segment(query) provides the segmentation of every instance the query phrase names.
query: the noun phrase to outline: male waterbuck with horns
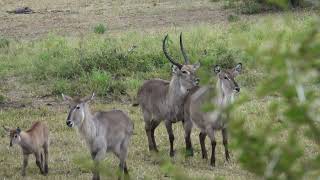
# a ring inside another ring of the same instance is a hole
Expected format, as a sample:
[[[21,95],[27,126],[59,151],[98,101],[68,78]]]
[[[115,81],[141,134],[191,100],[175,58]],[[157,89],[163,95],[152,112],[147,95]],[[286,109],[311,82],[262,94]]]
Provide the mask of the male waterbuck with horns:
[[[227,120],[224,115],[223,112],[228,105],[233,101],[235,93],[240,93],[240,88],[236,82],[235,77],[241,72],[242,68],[242,64],[240,63],[233,68],[224,70],[219,66],[215,66],[214,71],[217,76],[217,81],[216,88],[212,88],[208,86],[199,87],[192,90],[186,99],[184,106],[185,111],[184,115],[185,123],[185,128],[186,136],[190,136],[192,125],[195,124],[201,131],[199,135],[200,142],[202,154],[203,159],[207,159],[207,153],[205,145],[205,139],[208,134],[211,141],[212,149],[212,153],[210,163],[213,167],[215,164],[215,150],[216,142],[214,134],[215,130],[222,130],[223,143],[225,150],[225,157],[228,162],[229,158],[228,143],[227,124]],[[207,112],[203,112],[203,105],[207,103],[213,103],[215,106],[213,111]],[[215,94],[214,98],[211,94]]]
[[[21,171],[22,176],[26,176],[26,168],[28,164],[28,159],[30,154],[34,154],[34,155],[36,159],[36,163],[40,170],[41,174],[45,174],[44,175],[48,174],[48,146],[49,144],[48,139],[49,131],[47,127],[44,123],[40,122],[35,122],[31,127],[31,128],[25,131],[21,131],[21,129],[20,128],[12,129],[5,127],[4,128],[10,135],[10,146],[14,145],[12,144],[17,144],[21,147],[23,155],[23,160],[22,173]],[[44,153],[44,158],[43,156]]]
[[[92,115],[88,102],[93,99],[94,95],[83,98],[72,98],[66,95],[62,95],[64,100],[69,101],[70,108],[66,123],[68,127],[77,127],[81,136],[84,138],[90,151],[91,156],[95,163],[95,167],[93,171],[93,179],[100,179],[99,170],[98,172],[99,161],[103,160],[105,156],[106,152],[112,151],[119,159],[120,161],[121,178],[124,172],[126,178],[128,173],[126,162],[127,155],[129,142],[132,135],[134,126],[131,120],[126,113],[120,110],[102,111],[97,112]]]
[[[181,64],[177,62],[171,57],[167,51],[166,47],[166,43],[168,36],[167,34],[163,41],[163,50],[164,54],[169,61],[173,64],[173,72],[172,76],[171,81],[168,81],[160,79],[154,79],[146,81],[139,90],[137,96],[138,103],[133,105],[140,105],[142,110],[143,115],[145,124],[145,130],[148,138],[149,150],[152,151],[158,151],[154,135],[155,129],[163,119],[169,136],[170,146],[170,156],[174,156],[174,149],[173,147],[174,137],[172,129],[172,124],[179,120],[177,117],[180,112],[183,106],[185,98],[189,90],[198,85],[199,81],[195,73],[200,65],[199,63],[195,64],[190,64],[183,47],[182,38],[182,34],[180,34],[180,45],[181,51],[185,60],[185,64]]]

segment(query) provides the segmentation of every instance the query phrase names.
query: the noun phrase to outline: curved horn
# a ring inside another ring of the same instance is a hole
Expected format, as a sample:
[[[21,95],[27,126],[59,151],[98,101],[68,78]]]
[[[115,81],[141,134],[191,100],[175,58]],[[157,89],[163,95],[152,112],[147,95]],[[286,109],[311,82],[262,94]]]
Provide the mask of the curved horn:
[[[185,61],[185,64],[189,64],[190,62],[185,52],[182,39],[182,31],[180,34],[180,48]]]
[[[163,42],[163,51],[166,57],[172,64],[176,66],[180,69],[182,68],[182,65],[174,61],[174,60],[168,53],[166,47],[166,43],[168,36],[168,34],[167,34],[164,39]]]

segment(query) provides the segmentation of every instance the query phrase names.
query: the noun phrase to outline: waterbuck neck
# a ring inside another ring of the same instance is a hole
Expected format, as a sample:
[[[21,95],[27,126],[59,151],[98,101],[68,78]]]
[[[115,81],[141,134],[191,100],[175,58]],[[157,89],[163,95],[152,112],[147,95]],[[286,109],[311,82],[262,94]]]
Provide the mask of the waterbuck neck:
[[[31,138],[29,134],[24,131],[22,131],[21,133],[20,131],[20,135],[21,141],[20,139],[19,145],[20,145],[22,149],[26,149],[29,150],[32,146],[31,142]]]
[[[88,104],[85,104],[84,109],[84,118],[78,129],[82,137],[85,138],[86,142],[89,144],[91,144],[94,139],[95,139],[97,131],[96,129],[95,122],[93,120],[93,115],[92,115]]]
[[[219,78],[216,85],[217,93],[217,98],[216,102],[217,104],[222,106],[223,107],[228,105],[232,103],[233,102],[234,94],[235,93],[225,93],[224,90],[223,84],[221,80]]]
[[[179,77],[176,76],[178,75],[173,75],[173,76],[170,82],[168,91],[167,98],[168,105],[169,107],[178,106],[182,105],[183,102],[186,95],[187,95],[188,91],[185,87],[183,87],[180,81]]]

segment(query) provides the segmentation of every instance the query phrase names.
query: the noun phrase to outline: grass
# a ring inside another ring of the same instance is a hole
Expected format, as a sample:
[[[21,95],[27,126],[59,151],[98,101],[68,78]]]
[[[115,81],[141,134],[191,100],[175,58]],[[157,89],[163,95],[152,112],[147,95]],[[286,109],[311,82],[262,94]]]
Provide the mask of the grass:
[[[128,112],[135,125],[134,135],[131,140],[128,161],[128,166],[132,177],[139,179],[172,179],[166,175],[167,166],[162,166],[162,159],[148,152],[143,120],[139,108],[131,107],[131,101],[113,101],[106,104],[104,100],[109,98],[114,99],[126,97],[134,98],[137,90],[145,79],[156,78],[170,79],[170,65],[164,57],[161,48],[161,41],[165,32],[146,33],[140,32],[126,32],[118,36],[101,35],[89,34],[82,38],[76,38],[64,37],[52,34],[40,40],[21,42],[12,41],[5,51],[0,50],[0,76],[7,78],[5,85],[0,88],[2,93],[7,92],[6,100],[13,99],[30,101],[25,108],[10,108],[0,109],[0,123],[12,127],[28,128],[33,121],[37,120],[46,122],[49,126],[50,132],[50,148],[49,175],[46,179],[87,179],[92,176],[85,163],[89,154],[84,142],[74,129],[69,129],[65,124],[67,113],[67,105],[61,102],[60,93],[85,95],[95,90],[100,98],[91,105],[93,110],[105,110],[117,108]],[[281,15],[281,18],[261,18],[254,22],[247,22],[239,21],[232,23],[229,27],[204,25],[183,29],[167,29],[170,35],[169,48],[174,57],[182,62],[178,44],[178,35],[180,30],[184,32],[184,44],[190,57],[194,62],[200,60],[202,65],[200,74],[204,71],[208,71],[212,65],[217,63],[222,64],[226,67],[241,61],[244,65],[244,72],[237,80],[241,87],[241,96],[250,96],[252,100],[240,106],[235,113],[240,116],[246,118],[247,130],[253,132],[261,126],[272,125],[279,125],[269,116],[267,107],[275,98],[257,99],[253,93],[257,84],[269,72],[264,72],[259,63],[242,51],[244,47],[253,51],[260,51],[254,47],[263,44],[268,47],[268,42],[277,37],[276,35],[282,33],[288,43],[293,42],[294,37],[315,19],[311,16],[306,15],[302,16],[294,14],[290,16]],[[232,151],[231,163],[225,163],[221,135],[217,132],[217,160],[216,167],[212,168],[207,161],[201,159],[198,137],[199,131],[195,128],[192,134],[192,141],[194,145],[195,153],[193,158],[184,158],[184,132],[180,123],[174,125],[176,155],[173,159],[169,159],[169,144],[166,131],[163,122],[156,131],[156,138],[159,148],[161,157],[170,161],[188,176],[195,178],[212,179],[216,178],[229,179],[258,179],[242,168],[237,160],[237,154]],[[4,131],[0,131],[0,163],[0,177],[19,179],[22,159],[20,149],[16,146],[10,149],[8,138]],[[118,161],[113,155],[109,154],[104,163],[105,172],[115,171],[118,166]],[[35,164],[34,159],[30,159],[27,174],[28,179],[42,179]],[[53,105],[48,106],[38,97],[44,95],[50,95]],[[305,148],[312,155],[317,154],[314,144],[310,143]],[[134,45],[138,47],[132,51],[127,51]],[[16,77],[13,83],[9,80]],[[207,150],[210,146],[207,139]],[[279,137],[284,141],[285,137]]]

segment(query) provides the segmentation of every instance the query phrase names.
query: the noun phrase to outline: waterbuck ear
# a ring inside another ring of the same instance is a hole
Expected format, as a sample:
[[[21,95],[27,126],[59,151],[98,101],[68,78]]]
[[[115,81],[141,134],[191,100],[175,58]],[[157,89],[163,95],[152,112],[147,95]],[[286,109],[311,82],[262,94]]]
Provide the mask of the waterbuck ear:
[[[21,131],[21,130],[18,126],[17,128],[16,131],[19,135]]]
[[[66,95],[65,96],[62,92],[62,97],[64,101],[72,101],[72,98],[70,96]]]
[[[95,93],[92,93],[92,95],[84,97],[82,100],[84,103],[85,101],[85,103],[90,101],[94,99],[95,95]]]
[[[200,66],[200,62],[198,62],[193,65],[194,70],[197,70]]]
[[[221,72],[221,67],[219,65],[215,65],[214,68],[214,72],[217,74]]]
[[[176,74],[177,73],[178,73],[180,69],[176,66],[175,65],[171,65],[172,73]]]
[[[7,127],[3,125],[3,127],[6,132],[10,132],[10,128]]]
[[[239,63],[234,67],[233,72],[234,76],[236,76],[240,74],[242,70],[242,63]]]

